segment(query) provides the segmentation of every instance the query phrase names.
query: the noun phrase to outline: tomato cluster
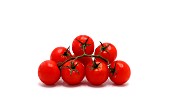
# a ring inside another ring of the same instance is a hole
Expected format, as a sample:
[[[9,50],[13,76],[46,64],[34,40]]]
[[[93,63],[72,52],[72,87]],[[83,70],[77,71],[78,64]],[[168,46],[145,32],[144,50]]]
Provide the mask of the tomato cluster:
[[[129,65],[126,62],[118,60],[115,61],[115,60],[117,56],[117,50],[115,46],[113,44],[109,43],[104,43],[100,42],[100,45],[94,50],[94,42],[92,38],[86,35],[79,35],[73,40],[72,45],[72,50],[74,54],[71,54],[70,50],[69,49],[70,47],[67,48],[63,47],[58,47],[53,50],[50,57],[50,60],[47,60],[41,63],[38,69],[38,74],[39,78],[44,84],[49,85],[54,85],[60,78],[61,76],[64,81],[65,82],[70,85],[75,85],[80,84],[84,77],[86,77],[86,78],[90,84],[95,85],[100,85],[104,83],[108,78],[109,77],[112,82],[117,85],[121,85],[125,83],[129,80],[131,73]],[[94,51],[94,55],[93,54]]]

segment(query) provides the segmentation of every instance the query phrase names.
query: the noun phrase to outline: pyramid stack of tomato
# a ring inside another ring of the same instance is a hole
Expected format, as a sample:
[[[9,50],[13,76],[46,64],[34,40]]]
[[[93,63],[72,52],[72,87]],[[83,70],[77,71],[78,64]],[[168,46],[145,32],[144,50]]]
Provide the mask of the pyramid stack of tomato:
[[[131,73],[129,65],[125,62],[120,60],[115,60],[117,56],[117,50],[115,46],[113,44],[109,43],[104,43],[100,42],[100,44],[94,51],[94,42],[92,38],[86,35],[79,35],[73,40],[72,45],[72,50],[74,54],[72,54],[69,50],[70,47],[67,48],[63,47],[58,47],[53,50],[50,57],[50,60],[47,60],[41,63],[38,69],[38,74],[39,78],[44,84],[49,85],[54,85],[60,78],[61,77],[64,81],[65,82],[70,85],[75,85],[80,84],[85,76],[87,80],[90,84],[95,85],[100,85],[104,83],[108,78],[109,77],[112,82],[117,85],[121,85],[125,83],[129,80]]]

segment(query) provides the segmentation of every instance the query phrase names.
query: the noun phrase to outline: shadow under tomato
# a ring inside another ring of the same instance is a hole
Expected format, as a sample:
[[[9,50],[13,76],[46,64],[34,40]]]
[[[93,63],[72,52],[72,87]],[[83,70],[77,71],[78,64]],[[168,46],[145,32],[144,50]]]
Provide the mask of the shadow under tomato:
[[[107,83],[105,83],[101,85],[96,85],[98,86],[94,85],[93,85],[90,83],[85,79],[81,82],[82,87],[83,86],[87,86],[93,88],[100,88],[108,86],[107,85]]]
[[[126,83],[122,85],[117,85],[113,83],[112,85],[118,87],[126,87],[130,84]]]
[[[86,79],[86,82],[87,86],[94,88],[100,88],[104,87],[113,86],[113,83],[112,82],[108,80],[104,83],[100,85],[96,85],[98,86],[90,84]]]
[[[65,87],[69,88],[73,88],[81,86],[81,83],[76,85],[70,85],[64,82],[63,83],[62,85]]]
[[[104,84],[97,86],[90,84],[85,78],[80,84],[76,85],[70,85],[66,83],[62,80],[59,80],[56,84],[52,85],[46,85],[41,82],[38,83],[39,86],[47,88],[51,88],[63,86],[64,87],[71,88],[82,87],[80,86],[85,87],[97,88],[108,87],[106,86],[113,87],[125,87],[129,85],[130,84],[126,83],[122,85],[117,85],[112,82],[109,80],[107,80]]]
[[[87,86],[94,88],[100,88],[108,86],[106,85],[108,84],[103,83],[105,84],[99,85],[93,85],[88,82],[87,81]]]
[[[76,85],[70,85],[64,82],[63,83],[62,85],[65,87],[70,88],[81,87],[81,86],[85,87],[88,86],[86,87],[98,88],[105,87],[107,85],[105,84],[104,84],[97,86],[90,84],[87,80],[83,80],[80,84]]]
[[[39,86],[47,88],[51,88],[59,86],[62,86],[63,85],[63,81],[61,80],[59,80],[56,84],[52,85],[45,85],[44,83],[40,82],[38,84]]]

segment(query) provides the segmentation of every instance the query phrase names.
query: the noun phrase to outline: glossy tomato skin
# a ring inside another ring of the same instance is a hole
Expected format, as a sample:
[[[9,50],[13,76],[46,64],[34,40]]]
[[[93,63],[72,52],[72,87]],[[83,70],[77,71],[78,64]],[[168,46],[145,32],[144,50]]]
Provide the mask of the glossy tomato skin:
[[[120,60],[116,60],[118,61],[112,62],[110,66],[113,71],[112,73],[110,70],[109,76],[111,81],[115,83],[117,85],[121,85],[125,83],[129,80],[131,73],[131,71],[129,65],[125,62]]]
[[[49,85],[53,85],[59,80],[60,76],[60,71],[57,66],[55,62],[56,61],[49,60],[45,60],[47,61],[42,62],[39,67],[38,70],[38,76],[39,78],[44,84]]]
[[[92,58],[90,57],[81,57],[83,58],[79,58],[78,60],[83,63],[85,67],[86,67],[88,63],[93,62]]]
[[[86,67],[88,63],[93,61],[94,60],[90,57],[81,57],[83,58],[78,58],[77,60],[84,64],[85,68]],[[77,57],[74,55],[73,53],[73,57]]]
[[[72,45],[72,49],[75,55],[78,56],[83,54],[84,53],[83,50],[83,44],[85,47],[85,53],[88,54],[92,54],[94,51],[94,42],[91,37],[90,37],[86,35],[80,35],[76,37],[73,41]]]
[[[108,78],[109,74],[109,70],[107,64],[104,62],[96,60],[96,64],[99,64],[97,68],[92,67],[94,66],[92,62],[91,62],[87,64],[85,72],[86,72],[86,78],[89,82],[90,83],[93,85],[97,85],[96,86],[103,84]]]
[[[62,78],[67,84],[72,85],[76,85],[80,83],[83,79],[85,75],[85,70],[84,66],[80,61],[76,60],[72,60],[67,62],[61,67],[61,74]],[[70,67],[72,66],[72,62],[73,64],[75,67],[75,68]]]
[[[51,54],[50,59],[51,60],[52,60],[56,62],[58,66],[63,62],[68,59],[72,57],[72,56],[70,52],[67,48],[63,47],[58,47],[54,49]]]
[[[109,62],[110,63],[116,59],[117,55],[117,50],[115,46],[113,44],[109,43],[103,43],[103,44],[98,46],[95,50],[95,54],[94,52],[95,55],[99,55],[108,60]],[[101,59],[97,58],[95,58],[99,60]],[[102,48],[106,47],[105,48],[105,49]]]

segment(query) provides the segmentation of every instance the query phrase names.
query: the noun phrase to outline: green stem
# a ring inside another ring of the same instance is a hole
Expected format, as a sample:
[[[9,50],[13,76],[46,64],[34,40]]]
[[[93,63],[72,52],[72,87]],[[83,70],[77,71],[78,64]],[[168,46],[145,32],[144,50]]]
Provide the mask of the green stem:
[[[59,67],[60,68],[61,67],[67,62],[71,60],[77,60],[78,58],[87,57],[92,57],[99,58],[108,63],[109,65],[109,61],[101,56],[99,55],[90,55],[85,54],[75,57],[73,57],[63,62]]]
[[[85,54],[85,45],[83,45],[83,54]]]

